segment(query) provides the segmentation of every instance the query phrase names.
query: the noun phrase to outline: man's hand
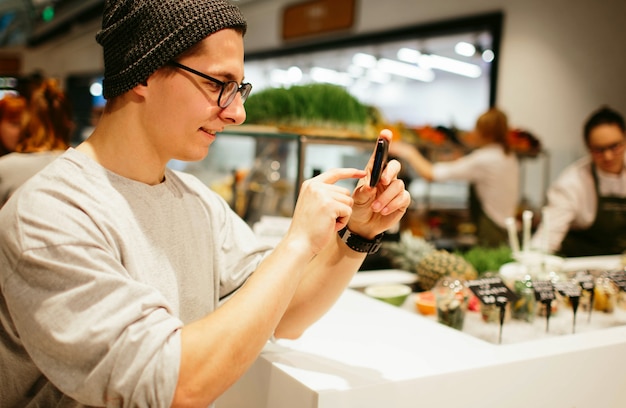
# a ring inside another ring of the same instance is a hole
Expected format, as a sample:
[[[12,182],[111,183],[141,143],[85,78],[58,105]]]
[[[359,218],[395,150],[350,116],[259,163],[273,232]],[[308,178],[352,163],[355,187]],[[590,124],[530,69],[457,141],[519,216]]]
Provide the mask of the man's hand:
[[[365,238],[370,239],[392,227],[399,221],[405,213],[410,203],[410,194],[406,190],[403,181],[397,178],[401,167],[399,161],[391,160],[387,165],[383,172],[379,183],[374,187],[369,187],[369,177],[360,180],[353,194],[354,203],[352,207],[352,214],[349,221],[349,230]],[[391,145],[392,134],[390,130],[385,129],[380,132],[380,137],[387,139]],[[374,152],[366,167],[366,172],[370,177],[374,159]]]
[[[363,179],[366,175],[366,171],[362,170],[346,168],[337,168],[325,172],[304,182],[301,187],[290,227],[287,233],[290,242],[307,246],[314,256],[326,245],[336,232],[343,228],[351,217],[354,201],[348,189],[335,185],[339,180],[353,178]]]

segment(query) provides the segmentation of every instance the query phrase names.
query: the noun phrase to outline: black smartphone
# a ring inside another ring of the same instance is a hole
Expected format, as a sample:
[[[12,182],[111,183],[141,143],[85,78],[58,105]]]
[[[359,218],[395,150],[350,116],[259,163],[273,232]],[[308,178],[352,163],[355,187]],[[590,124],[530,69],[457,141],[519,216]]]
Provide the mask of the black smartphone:
[[[376,186],[379,181],[381,174],[387,163],[389,142],[383,138],[379,138],[377,141],[375,153],[374,158],[374,163],[372,169],[370,181],[370,186],[372,187]]]

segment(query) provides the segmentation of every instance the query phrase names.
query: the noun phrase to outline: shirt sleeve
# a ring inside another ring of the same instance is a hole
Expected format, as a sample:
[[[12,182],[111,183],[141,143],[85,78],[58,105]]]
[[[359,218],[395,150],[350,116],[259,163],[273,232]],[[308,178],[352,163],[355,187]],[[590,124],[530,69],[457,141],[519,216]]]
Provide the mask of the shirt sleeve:
[[[586,228],[590,226],[595,216],[596,209],[594,184],[590,173],[588,164],[578,162],[566,168],[550,187],[547,193],[547,204],[543,213],[544,219],[533,236],[531,246],[536,249],[546,249],[550,252],[554,252],[560,249],[562,241],[571,228]]]
[[[169,406],[176,388],[180,359],[180,330],[184,324],[172,313],[170,303],[153,287],[131,278],[118,259],[97,234],[76,236],[77,225],[85,225],[87,218],[74,211],[63,212],[63,207],[56,206],[54,219],[32,218],[13,224],[11,238],[4,240],[3,248],[6,271],[12,271],[4,275],[2,286],[4,298],[16,335],[37,368],[61,392],[85,405],[96,406],[129,406],[139,401],[153,407]],[[38,200],[37,204],[49,209],[51,203]],[[18,200],[22,204],[34,205],[32,200]],[[23,247],[24,239],[30,243]]]
[[[481,161],[485,159],[480,157],[484,156],[483,152],[477,150],[455,160],[444,162],[438,162],[433,164],[433,178],[437,181],[446,181],[453,180],[468,181],[470,182],[480,178]]]

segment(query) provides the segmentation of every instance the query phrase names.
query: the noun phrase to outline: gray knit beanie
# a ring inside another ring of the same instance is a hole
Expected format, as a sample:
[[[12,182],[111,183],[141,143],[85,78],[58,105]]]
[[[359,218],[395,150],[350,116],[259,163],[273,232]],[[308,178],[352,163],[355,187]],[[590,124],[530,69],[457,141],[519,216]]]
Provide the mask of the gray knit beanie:
[[[105,71],[103,84],[104,90],[104,97],[108,99],[122,94],[147,80],[150,75],[189,48],[209,35],[225,28],[236,28],[245,31],[247,27],[246,21],[238,8],[225,0],[105,0],[102,28],[96,35],[96,40],[103,47]]]

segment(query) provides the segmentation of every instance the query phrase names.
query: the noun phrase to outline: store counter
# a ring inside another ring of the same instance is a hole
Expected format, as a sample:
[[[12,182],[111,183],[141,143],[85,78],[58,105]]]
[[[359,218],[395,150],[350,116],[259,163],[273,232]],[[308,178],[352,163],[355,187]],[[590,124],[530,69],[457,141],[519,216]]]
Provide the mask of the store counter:
[[[333,308],[298,340],[270,343],[248,372],[218,400],[217,408],[330,408],[489,407],[602,407],[626,407],[626,325],[511,344],[493,344],[440,324],[410,311],[370,298],[354,289],[347,289]],[[613,265],[617,257],[601,260]],[[587,259],[581,261],[584,265],[597,264]]]

